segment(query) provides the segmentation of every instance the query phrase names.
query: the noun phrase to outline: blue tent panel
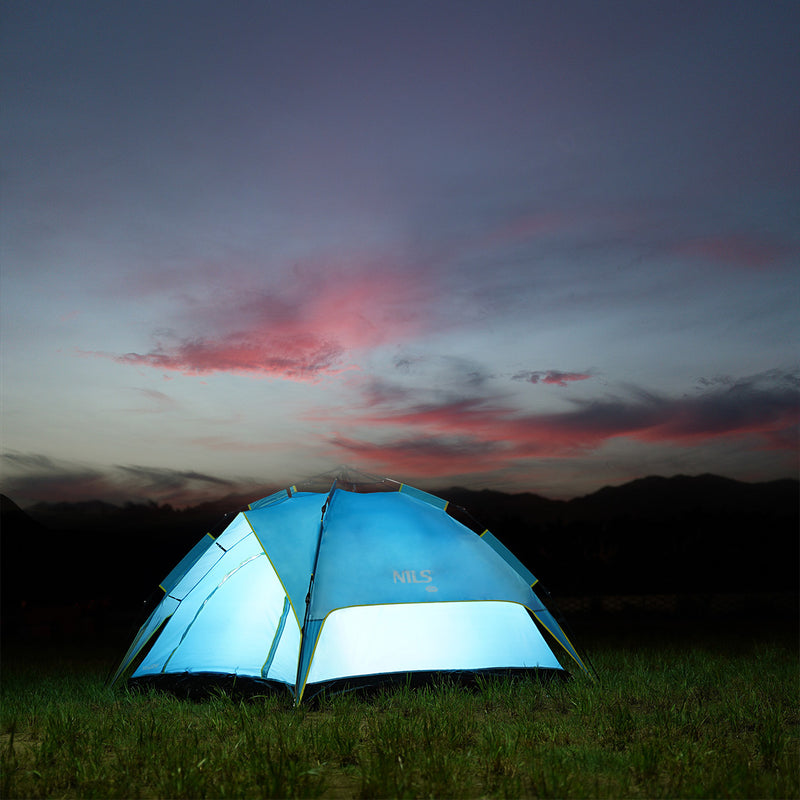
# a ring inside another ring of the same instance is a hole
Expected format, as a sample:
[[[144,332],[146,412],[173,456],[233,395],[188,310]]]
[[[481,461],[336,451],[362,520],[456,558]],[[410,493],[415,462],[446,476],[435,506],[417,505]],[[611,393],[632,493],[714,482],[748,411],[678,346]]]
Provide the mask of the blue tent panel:
[[[287,499],[291,498],[296,490],[296,487],[293,486],[286,489],[283,489],[276,492],[250,504],[248,508],[252,510],[262,508],[282,502]]]
[[[305,611],[305,598],[308,591],[309,579],[313,564],[325,495],[305,492],[293,494],[286,502],[245,512],[242,516],[247,522],[272,564],[291,601],[295,617],[301,626]]]
[[[210,533],[206,533],[202,538],[183,558],[173,569],[161,583],[160,587],[165,594],[169,594],[172,589],[203,554],[207,552],[214,543],[214,538]]]
[[[530,587],[508,564],[471,531],[446,513],[444,509],[399,493],[359,494],[340,490],[335,493],[327,512],[321,541],[319,562],[313,589],[312,618],[322,619],[333,609],[357,605],[504,599],[526,604],[531,596]]]
[[[487,544],[507,562],[517,573],[521,575],[527,584],[532,587],[539,581],[522,562],[489,531],[485,530],[481,535],[482,540]]]
[[[405,484],[401,484],[398,491],[434,506],[445,511],[449,503],[443,499],[431,494]]]

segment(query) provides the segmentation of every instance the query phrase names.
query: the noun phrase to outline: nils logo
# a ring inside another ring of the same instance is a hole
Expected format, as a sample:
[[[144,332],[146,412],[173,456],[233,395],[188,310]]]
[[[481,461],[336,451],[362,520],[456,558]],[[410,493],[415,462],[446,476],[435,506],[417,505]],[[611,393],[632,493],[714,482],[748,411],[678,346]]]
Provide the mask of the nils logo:
[[[397,583],[410,584],[427,584],[424,589],[429,592],[434,592],[438,591],[437,587],[432,584],[432,570],[428,569],[418,571],[414,570],[393,570],[393,581],[396,585]]]

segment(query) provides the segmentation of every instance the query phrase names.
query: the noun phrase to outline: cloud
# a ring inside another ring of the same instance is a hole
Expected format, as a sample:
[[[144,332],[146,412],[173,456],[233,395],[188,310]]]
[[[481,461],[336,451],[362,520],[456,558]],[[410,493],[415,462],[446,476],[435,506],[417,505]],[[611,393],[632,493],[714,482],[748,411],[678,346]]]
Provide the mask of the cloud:
[[[636,433],[637,438],[646,441],[667,441],[686,444],[722,437],[738,437],[754,435],[762,440],[762,446],[771,449],[797,448],[797,427],[800,422],[800,382],[797,375],[775,370],[734,381],[716,379],[710,391],[675,401],[661,401],[662,412],[651,426]]]
[[[205,303],[190,302],[181,310],[185,319],[181,327],[193,329],[191,333],[161,331],[152,349],[144,353],[133,352],[112,356],[119,363],[148,367],[191,375],[202,375],[221,372],[299,381],[313,381],[354,366],[350,360],[357,353],[386,344],[406,340],[418,334],[424,322],[425,308],[419,279],[394,269],[378,267],[340,270],[298,269],[284,285],[268,291],[249,290],[221,305],[216,298],[208,298]]]
[[[203,375],[217,372],[247,374],[259,377],[275,377],[297,381],[312,380],[324,374],[331,374],[345,350],[335,342],[322,340],[313,334],[300,334],[293,336],[277,336],[268,330],[246,330],[229,334],[217,339],[183,340],[171,345],[159,342],[154,349],[145,354],[129,353],[115,358],[119,363],[153,367],[169,372],[174,371],[189,375]]]
[[[146,388],[132,387],[132,390],[142,397],[146,401],[146,405],[126,410],[126,413],[141,414],[159,414],[174,411],[178,409],[180,405],[172,396],[160,391]]]
[[[141,493],[158,496],[184,491],[188,486],[198,484],[229,488],[233,485],[231,481],[191,470],[186,471],[144,466],[126,466],[120,465],[115,468],[120,470]]]
[[[495,443],[476,441],[467,437],[411,437],[376,443],[343,436],[334,436],[328,442],[341,454],[342,449],[359,463],[368,464],[374,468],[387,469],[394,474],[404,474],[424,478],[432,478],[447,474],[485,473],[502,467],[505,463],[504,457],[497,452],[500,448]]]
[[[669,397],[629,386],[624,395],[571,402],[566,411],[546,413],[527,413],[503,401],[488,397],[450,398],[398,408],[365,408],[352,425],[383,431],[375,445],[373,438],[334,436],[331,443],[363,458],[405,468],[415,464],[424,472],[426,463],[438,471],[463,472],[472,459],[472,471],[485,471],[528,459],[572,458],[593,453],[614,438],[669,445],[692,446],[722,440],[754,440],[762,450],[797,451],[800,419],[800,382],[793,372],[772,371],[736,380],[710,381],[710,387],[693,396]]]
[[[63,460],[54,460],[39,454],[12,452],[2,455],[3,469],[2,491],[17,502],[23,505],[39,502],[65,501],[76,502],[100,499],[114,503],[153,501],[181,506],[189,505],[238,491],[242,488],[234,482],[191,470],[175,470],[167,468],[136,465],[119,465],[102,467]]]
[[[588,373],[564,372],[557,370],[547,370],[549,371],[520,372],[512,376],[512,380],[520,380],[529,382],[534,384],[541,383],[566,387],[569,382],[581,381],[589,379],[594,376]]]
[[[393,358],[393,367],[399,373],[417,378],[427,383],[467,388],[473,391],[487,383],[494,377],[494,373],[486,369],[485,365],[476,359],[453,355],[414,355],[404,354]]]
[[[33,453],[8,452],[1,455],[3,466],[3,492],[19,502],[27,500],[50,500],[54,498],[69,500],[85,500],[108,496],[114,490],[113,483],[102,471],[86,465],[70,462],[56,461],[44,455]]]
[[[691,257],[697,257],[735,267],[757,271],[768,268],[792,252],[793,248],[783,243],[763,237],[737,233],[717,236],[701,237],[687,240],[674,248],[679,254]]]

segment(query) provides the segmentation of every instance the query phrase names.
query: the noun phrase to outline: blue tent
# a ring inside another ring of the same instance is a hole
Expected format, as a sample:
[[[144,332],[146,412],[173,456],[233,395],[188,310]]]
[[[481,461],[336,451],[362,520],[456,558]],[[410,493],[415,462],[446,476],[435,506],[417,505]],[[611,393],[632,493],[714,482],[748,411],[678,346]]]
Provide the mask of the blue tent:
[[[164,595],[136,636],[112,681],[186,688],[225,680],[288,688],[298,703],[325,688],[366,685],[400,676],[425,676],[441,673],[472,674],[486,671],[533,670],[567,674],[553,648],[586,672],[586,667],[563,631],[533,589],[538,580],[488,530],[478,535],[448,513],[448,502],[401,483],[384,484],[382,491],[348,491],[334,483],[328,494],[289,488],[258,501],[236,515],[216,538],[207,533],[159,585]]]

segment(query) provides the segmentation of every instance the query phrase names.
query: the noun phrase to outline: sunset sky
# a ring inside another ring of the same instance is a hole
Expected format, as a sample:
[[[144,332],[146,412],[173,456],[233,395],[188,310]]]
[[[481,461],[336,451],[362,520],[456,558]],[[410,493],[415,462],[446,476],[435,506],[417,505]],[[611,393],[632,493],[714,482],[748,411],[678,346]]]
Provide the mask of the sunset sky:
[[[181,505],[244,490],[255,496],[343,464],[432,489],[455,485],[571,497],[646,475],[714,473],[751,481],[797,476],[800,391],[800,2],[438,2],[70,2],[3,2],[0,6],[0,282],[2,321],[2,491],[23,506],[41,500],[143,500]]]

